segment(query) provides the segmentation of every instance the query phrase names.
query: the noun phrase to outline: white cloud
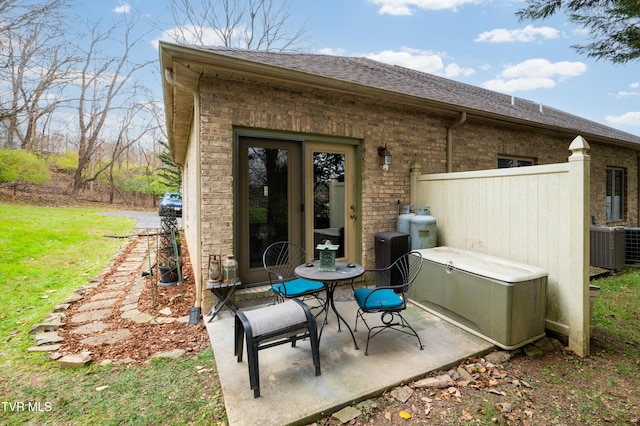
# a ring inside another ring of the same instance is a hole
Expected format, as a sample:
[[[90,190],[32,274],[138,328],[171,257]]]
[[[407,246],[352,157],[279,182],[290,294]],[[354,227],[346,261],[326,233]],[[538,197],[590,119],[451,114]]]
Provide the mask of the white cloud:
[[[524,77],[552,77],[556,76],[560,78],[568,78],[577,76],[582,74],[587,70],[587,66],[581,62],[575,62],[563,61],[553,63],[546,59],[539,58],[526,60],[518,64],[510,66],[504,69],[501,75],[507,78]]]
[[[640,91],[620,91],[616,93],[616,97],[621,97],[619,98],[625,97],[636,96],[640,95]]]
[[[633,89],[640,89],[640,82],[636,82],[634,83],[633,83],[629,86]]]
[[[524,29],[515,29],[511,30],[499,28],[481,33],[474,41],[481,42],[497,43],[510,42],[532,42],[540,39],[553,39],[558,38],[560,33],[558,30],[551,27],[535,27],[531,25],[527,25]]]
[[[544,88],[546,89],[555,87],[556,83],[553,79],[549,78],[540,77],[538,78],[519,78],[507,79],[499,78],[487,81],[482,86],[487,89],[504,93],[511,93],[521,91],[526,91]]]
[[[475,70],[471,68],[464,68],[454,63],[449,65],[445,68],[444,77],[449,78],[456,78],[460,76],[468,77],[474,74]]]
[[[619,116],[613,116],[607,115],[605,118],[606,121],[614,125],[626,125],[640,127],[640,111],[636,112],[629,112]]]
[[[386,50],[379,53],[364,55],[367,57],[374,60],[390,64],[403,66],[404,67],[430,73],[438,72],[444,69],[444,65],[442,59],[440,56],[430,51],[419,51],[403,48],[403,51],[398,51]]]
[[[120,3],[120,5],[114,8],[113,11],[114,12],[120,14],[126,14],[131,12],[131,7],[128,3],[124,2],[126,3]]]
[[[470,68],[464,68],[454,63],[444,66],[443,55],[428,51],[403,47],[401,51],[386,50],[379,53],[372,53],[364,55],[365,57],[388,64],[397,65],[427,73],[435,74],[451,78],[462,75],[467,76],[472,74],[476,71]]]
[[[509,92],[524,91],[554,87],[557,83],[582,74],[587,71],[587,66],[581,62],[572,62],[564,61],[552,63],[546,59],[530,59],[514,65],[507,66],[495,79],[487,81],[483,85],[485,88],[502,92]]]
[[[471,3],[476,3],[480,0],[368,0],[372,3],[381,6],[377,13],[382,15],[386,14],[391,15],[412,15],[415,8],[426,10],[445,10],[447,9],[456,10],[458,6]]]
[[[341,48],[333,49],[335,48],[322,48],[317,51],[317,53],[324,55],[337,56],[344,56],[345,54],[345,50]]]

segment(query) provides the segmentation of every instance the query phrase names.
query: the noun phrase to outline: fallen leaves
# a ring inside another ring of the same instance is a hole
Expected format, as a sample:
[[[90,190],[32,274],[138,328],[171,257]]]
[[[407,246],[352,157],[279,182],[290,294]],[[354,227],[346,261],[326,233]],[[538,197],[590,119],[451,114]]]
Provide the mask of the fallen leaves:
[[[532,385],[518,377],[510,377],[507,371],[499,365],[489,362],[482,358],[477,358],[461,363],[457,368],[450,370],[447,374],[424,378],[411,384],[410,387],[416,390],[417,398],[411,398],[410,406],[398,407],[394,410],[385,410],[384,417],[390,424],[395,414],[403,420],[424,421],[439,421],[447,421],[452,420],[466,422],[489,420],[488,413],[481,407],[463,406],[462,411],[460,407],[465,401],[465,391],[468,399],[477,400],[477,396],[470,397],[469,392],[484,392],[496,399],[492,404],[502,418],[508,422],[520,422],[524,424],[534,416],[533,404],[527,400],[526,392]],[[397,395],[398,388],[388,394],[389,401],[393,407],[400,401],[392,395]],[[495,421],[500,420],[494,417]]]
[[[406,411],[403,410],[399,412],[399,417],[403,419],[407,420],[412,418],[412,415]]]

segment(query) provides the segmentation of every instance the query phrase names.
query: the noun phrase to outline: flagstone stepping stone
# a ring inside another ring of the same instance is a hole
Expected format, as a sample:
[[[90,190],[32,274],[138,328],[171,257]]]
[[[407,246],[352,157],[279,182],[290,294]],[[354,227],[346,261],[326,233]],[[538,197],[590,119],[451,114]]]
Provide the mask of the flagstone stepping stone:
[[[97,321],[77,327],[71,330],[71,333],[78,334],[89,334],[102,331],[110,326],[110,324],[101,321]]]
[[[124,280],[123,284],[124,284],[128,283],[128,279],[132,276],[130,272],[128,272],[117,271],[113,273],[112,277],[115,281],[120,280]]]
[[[403,403],[407,401],[412,395],[414,392],[412,388],[408,386],[402,386],[404,387],[399,387],[395,389],[391,392],[391,394],[395,399],[400,401]]]
[[[102,292],[95,295],[89,300],[94,301],[109,299],[115,299],[124,293],[121,291],[105,291],[107,292]]]
[[[67,310],[71,305],[70,303],[61,303],[54,306],[53,311],[56,312]]]
[[[107,331],[99,335],[86,338],[81,340],[81,343],[89,345],[113,344],[125,339],[129,338],[131,336],[131,332],[126,329],[117,329],[119,330]]]
[[[48,323],[61,322],[66,318],[66,314],[63,312],[50,312],[46,317],[44,321]]]
[[[124,305],[120,307],[120,311],[123,312],[129,311],[137,309],[137,303],[130,303],[128,304],[124,304]]]
[[[48,345],[44,345],[32,347],[30,347],[26,350],[29,352],[51,352],[59,350],[61,346],[61,344],[52,344]]]
[[[184,355],[187,352],[183,349],[174,349],[174,350],[158,353],[152,355],[152,358],[164,358],[177,359]]]
[[[79,294],[73,294],[64,299],[63,303],[69,303],[69,304],[77,302],[83,299],[83,296]]]
[[[126,311],[121,314],[121,318],[130,319],[137,323],[148,323],[152,321],[155,317],[149,314],[143,313],[136,309],[132,310]]]
[[[99,320],[107,317],[112,314],[112,309],[99,309],[101,310],[96,310],[78,313],[72,317],[71,322],[76,323],[80,323]]]
[[[57,321],[53,323],[46,323],[36,324],[30,328],[29,332],[27,333],[32,334],[42,332],[55,331],[63,327],[65,324],[61,322]]]
[[[59,364],[62,368],[77,368],[86,366],[87,364],[91,362],[91,356],[85,352],[81,354],[74,354],[66,355],[62,357],[57,360]]]
[[[79,309],[79,311],[85,311],[103,309],[111,307],[116,304],[117,300],[118,299],[108,299],[106,300],[102,300],[83,304]]]
[[[42,333],[36,334],[35,338],[38,346],[55,343],[59,343],[65,340],[60,336],[59,336],[57,332],[44,332]]]
[[[342,424],[346,423],[356,418],[362,414],[359,410],[351,406],[347,406],[339,411],[332,414],[332,417],[338,420]]]

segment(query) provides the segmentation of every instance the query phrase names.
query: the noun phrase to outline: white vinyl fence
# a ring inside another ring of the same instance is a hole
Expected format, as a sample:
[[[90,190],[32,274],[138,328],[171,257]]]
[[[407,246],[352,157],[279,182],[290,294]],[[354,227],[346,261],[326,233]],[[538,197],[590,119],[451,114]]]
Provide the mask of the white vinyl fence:
[[[571,153],[567,163],[483,171],[421,175],[419,165],[414,164],[411,175],[411,204],[430,207],[431,214],[437,219],[438,244],[473,251],[535,266],[548,270],[546,328],[569,337],[569,348],[581,356],[588,356],[590,335],[589,300],[589,167],[588,143],[579,135],[568,148]]]

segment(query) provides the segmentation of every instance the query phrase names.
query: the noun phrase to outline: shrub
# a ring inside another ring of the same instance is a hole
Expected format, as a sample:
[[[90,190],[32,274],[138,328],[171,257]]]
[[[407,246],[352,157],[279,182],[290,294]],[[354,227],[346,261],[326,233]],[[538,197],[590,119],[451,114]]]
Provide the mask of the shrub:
[[[16,150],[4,149],[0,151],[0,183],[8,183],[13,188],[14,196],[19,185],[38,184],[43,184],[47,182],[51,179],[51,175],[44,161],[33,154],[22,150]]]

